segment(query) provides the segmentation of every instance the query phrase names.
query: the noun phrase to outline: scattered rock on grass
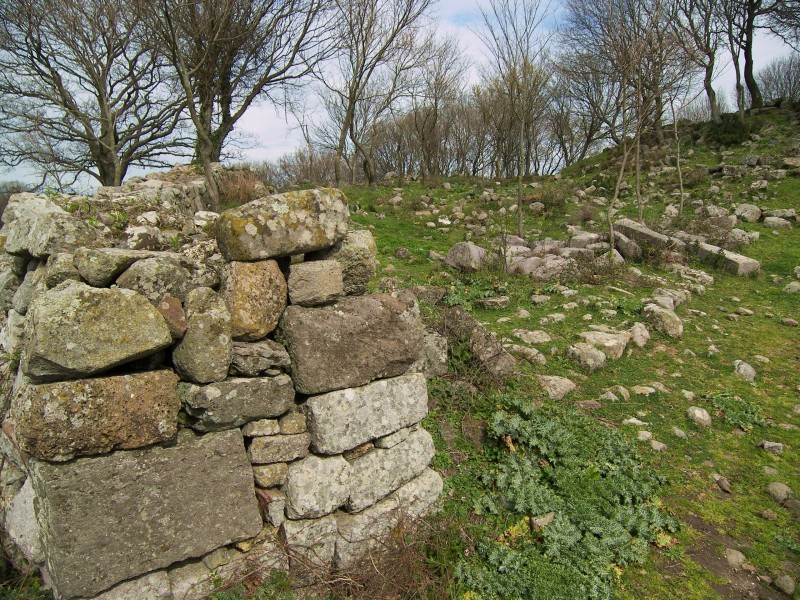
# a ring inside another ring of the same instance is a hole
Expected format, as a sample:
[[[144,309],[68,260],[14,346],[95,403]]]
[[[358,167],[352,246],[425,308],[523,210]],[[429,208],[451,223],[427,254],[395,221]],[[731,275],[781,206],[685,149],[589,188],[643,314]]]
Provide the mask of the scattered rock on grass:
[[[784,447],[782,443],[763,440],[757,445],[767,452],[771,454],[776,454],[778,455],[783,454]]]
[[[773,582],[776,588],[785,594],[790,597],[794,594],[796,587],[796,582],[792,577],[787,575],[782,576],[778,577]]]
[[[705,409],[696,406],[692,406],[687,409],[687,417],[701,427],[710,427],[712,422],[710,415]]]
[[[577,388],[576,384],[567,378],[556,376],[539,375],[537,378],[540,385],[549,398],[555,400],[560,400]]]
[[[735,371],[735,374],[746,381],[754,381],[756,377],[756,372],[754,368],[749,364],[741,360],[737,360],[733,363]]]
[[[793,495],[792,489],[786,484],[779,482],[772,482],[767,485],[766,490],[767,492],[773,499],[779,503],[783,503]]]

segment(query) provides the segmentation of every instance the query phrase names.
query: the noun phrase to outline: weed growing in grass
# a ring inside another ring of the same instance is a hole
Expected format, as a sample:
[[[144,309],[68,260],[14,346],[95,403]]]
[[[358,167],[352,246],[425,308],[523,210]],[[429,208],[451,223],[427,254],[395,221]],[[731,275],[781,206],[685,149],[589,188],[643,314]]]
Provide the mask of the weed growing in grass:
[[[490,420],[489,431],[492,436],[502,440],[509,450],[483,475],[483,482],[491,491],[476,501],[475,512],[513,525],[493,541],[478,544],[476,558],[462,562],[457,571],[461,582],[481,598],[609,598],[621,566],[645,562],[649,543],[668,543],[678,523],[665,513],[655,493],[663,481],[650,470],[643,468],[635,448],[620,433],[606,428],[570,407],[549,405],[537,410],[521,397],[507,397],[505,404],[510,410],[498,410]]]
[[[715,394],[709,394],[705,397],[712,402],[717,411],[721,413],[725,422],[730,425],[738,427],[744,431],[749,431],[756,425],[764,426],[766,423],[759,406],[745,399],[727,392],[720,392]]]

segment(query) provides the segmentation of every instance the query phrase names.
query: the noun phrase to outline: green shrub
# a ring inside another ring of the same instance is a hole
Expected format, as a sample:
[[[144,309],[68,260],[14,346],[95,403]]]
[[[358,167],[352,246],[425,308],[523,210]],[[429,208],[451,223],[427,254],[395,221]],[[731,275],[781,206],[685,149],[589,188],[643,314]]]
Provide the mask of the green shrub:
[[[739,121],[738,115],[734,113],[721,114],[721,123],[708,123],[708,140],[726,146],[741,144],[749,138],[750,132],[750,128],[747,123],[743,124]]]

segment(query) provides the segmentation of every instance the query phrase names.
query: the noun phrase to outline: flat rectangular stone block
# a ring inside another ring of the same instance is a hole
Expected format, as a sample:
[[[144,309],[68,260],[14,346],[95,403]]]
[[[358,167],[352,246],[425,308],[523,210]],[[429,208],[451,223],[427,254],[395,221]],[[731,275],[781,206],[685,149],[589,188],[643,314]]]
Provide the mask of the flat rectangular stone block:
[[[418,422],[427,415],[427,389],[425,377],[421,374],[416,373],[377,381],[361,387],[331,392],[310,398],[305,405],[314,451],[324,454],[338,454],[378,437],[382,437]]]
[[[67,597],[91,597],[119,582],[188,558],[201,556],[221,546],[256,536],[261,531],[262,521],[255,493],[252,470],[247,458],[241,432],[237,429],[197,437],[187,430],[181,433],[175,447],[117,452],[103,457],[78,459],[70,463],[54,464],[32,461],[30,471],[37,502],[47,565],[56,594]]]
[[[760,264],[757,260],[725,250],[713,245],[705,243],[702,243],[697,246],[697,256],[702,263],[720,267],[735,275],[743,276],[756,275],[760,270]]]
[[[291,461],[308,455],[311,441],[311,435],[307,433],[292,435],[279,435],[253,438],[248,451],[250,460],[254,464],[267,464]]]
[[[435,448],[430,434],[423,429],[419,429],[402,442],[389,449],[376,449],[351,462],[349,481],[350,495],[346,508],[351,512],[359,512],[372,505],[424,471],[434,456]]]

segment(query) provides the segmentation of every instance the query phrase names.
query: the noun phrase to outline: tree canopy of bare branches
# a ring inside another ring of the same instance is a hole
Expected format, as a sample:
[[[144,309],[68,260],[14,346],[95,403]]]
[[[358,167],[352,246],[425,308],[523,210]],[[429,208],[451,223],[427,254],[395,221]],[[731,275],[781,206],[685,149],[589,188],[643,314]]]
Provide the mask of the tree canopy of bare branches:
[[[104,185],[119,185],[131,166],[162,167],[185,151],[189,140],[176,135],[184,104],[174,93],[162,59],[146,42],[142,18],[135,4],[119,0],[8,0],[0,4],[0,128],[5,140],[1,158],[6,165],[15,166],[24,163],[34,166],[43,178],[69,183],[81,175],[89,175]]]
[[[281,101],[288,88],[300,82],[327,56],[330,36],[324,0],[160,0],[150,5],[150,22],[159,39],[161,50],[175,71],[196,133],[195,159],[204,169],[212,203],[218,203],[218,195],[211,168],[212,163],[219,161],[226,143],[235,126],[250,106],[262,99]]]

